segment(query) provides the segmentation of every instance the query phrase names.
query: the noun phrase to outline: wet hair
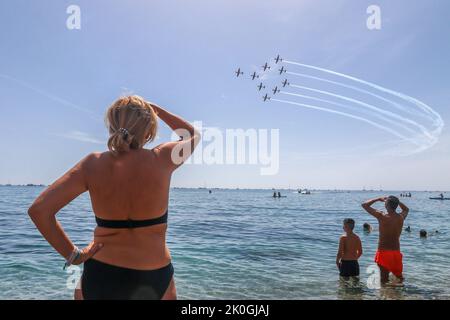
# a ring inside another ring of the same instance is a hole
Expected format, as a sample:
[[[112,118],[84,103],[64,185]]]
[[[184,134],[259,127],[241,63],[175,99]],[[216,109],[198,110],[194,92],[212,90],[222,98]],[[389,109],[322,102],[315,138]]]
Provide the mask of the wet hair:
[[[427,231],[425,229],[421,229],[420,232],[420,237],[423,238],[427,237]]]
[[[363,229],[366,230],[370,230],[370,226],[371,227],[369,223],[364,223],[363,225]]]
[[[107,110],[105,116],[105,123],[109,131],[110,136],[108,140],[108,149],[115,155],[134,149],[142,148],[145,144],[151,141],[156,137],[157,129],[157,116],[150,103],[146,102],[142,97],[135,95],[122,97],[115,101]]]
[[[353,230],[355,225],[355,221],[354,220],[350,218],[347,218],[343,220],[343,224],[348,226],[351,230]]]
[[[400,202],[398,198],[394,196],[389,196],[386,201],[386,207],[394,211],[396,210]]]

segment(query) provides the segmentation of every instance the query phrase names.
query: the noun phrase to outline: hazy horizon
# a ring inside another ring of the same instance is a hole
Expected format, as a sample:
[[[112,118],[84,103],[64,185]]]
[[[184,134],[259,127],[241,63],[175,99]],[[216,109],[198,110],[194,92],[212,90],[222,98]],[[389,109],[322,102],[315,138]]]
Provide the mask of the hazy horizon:
[[[214,186],[210,187],[196,186],[191,187],[171,186],[170,189],[192,189],[215,190],[258,190],[271,191],[275,190],[280,191],[296,191],[300,189],[303,190],[316,191],[323,192],[321,191],[342,192],[388,192],[396,193],[409,192],[441,192],[445,193],[450,192],[450,190],[395,190],[373,189],[325,189],[303,188],[286,187],[276,188],[257,188],[237,187],[233,188],[229,187],[224,187]],[[32,185],[24,184],[0,184],[0,186],[8,186],[17,187],[21,186],[32,187],[46,187],[49,185],[43,184],[33,184],[29,183]]]

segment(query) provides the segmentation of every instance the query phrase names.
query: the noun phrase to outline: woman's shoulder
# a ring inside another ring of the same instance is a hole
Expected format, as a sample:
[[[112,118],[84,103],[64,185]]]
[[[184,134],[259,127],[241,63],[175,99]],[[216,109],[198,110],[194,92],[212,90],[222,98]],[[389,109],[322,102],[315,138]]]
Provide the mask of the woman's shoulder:
[[[107,151],[102,152],[100,151],[95,151],[97,152],[92,152],[86,155],[83,159],[83,161],[87,162],[91,162],[102,158],[109,157],[109,153],[111,152]]]
[[[89,167],[100,161],[110,157],[111,156],[109,151],[104,151],[106,152],[92,152],[86,155],[80,162],[83,167]]]
[[[91,168],[101,166],[118,160],[116,155],[109,151],[100,151],[98,152],[92,152],[85,156],[81,161],[81,165],[85,168]],[[130,151],[135,153],[131,158],[146,158],[150,159],[159,153],[159,149],[157,148],[148,149],[144,148],[140,148],[142,149]],[[124,156],[127,157],[127,155]]]

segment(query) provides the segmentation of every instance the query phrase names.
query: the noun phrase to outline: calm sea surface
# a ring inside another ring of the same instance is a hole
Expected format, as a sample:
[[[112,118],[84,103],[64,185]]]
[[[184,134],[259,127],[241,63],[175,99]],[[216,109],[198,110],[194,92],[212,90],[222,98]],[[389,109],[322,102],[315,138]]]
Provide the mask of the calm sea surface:
[[[378,236],[376,220],[361,210],[360,203],[364,200],[381,194],[370,192],[335,192],[317,191],[310,195],[301,195],[293,191],[281,191],[287,198],[273,199],[270,190],[213,190],[212,194],[203,189],[172,189],[170,198],[168,244],[172,254],[179,299],[433,299],[450,299],[450,232],[449,227],[450,201],[427,200],[431,193],[415,192],[412,198],[404,199],[411,211],[406,223],[412,227],[412,233],[404,232],[401,238],[406,282],[403,288],[369,289],[366,284],[370,276]],[[72,299],[73,291],[68,286],[78,270],[62,271],[63,261],[37,232],[27,215],[27,207],[44,188],[36,187],[0,186],[0,299]],[[338,238],[342,232],[342,220],[347,217],[355,218],[357,224],[355,230],[362,238],[364,254],[360,260],[361,279],[359,284],[345,285],[339,281],[335,263]],[[78,198],[60,212],[58,217],[69,236],[79,247],[90,243],[95,223],[87,192]],[[361,227],[364,222],[370,222],[376,229],[370,234],[364,234]],[[430,232],[439,231],[426,239],[419,239],[419,230],[423,228]]]

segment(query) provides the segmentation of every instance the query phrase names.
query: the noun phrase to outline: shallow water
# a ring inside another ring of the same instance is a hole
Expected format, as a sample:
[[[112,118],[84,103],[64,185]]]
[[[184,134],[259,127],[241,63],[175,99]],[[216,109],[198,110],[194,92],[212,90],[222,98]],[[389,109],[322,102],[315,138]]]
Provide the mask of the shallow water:
[[[173,259],[178,295],[180,299],[412,299],[450,299],[450,249],[448,216],[450,212],[450,201],[427,200],[431,193],[415,192],[412,197],[403,200],[412,209],[405,225],[411,225],[412,233],[403,233],[401,240],[404,262],[405,287],[400,288],[371,289],[367,286],[379,233],[363,234],[362,223],[369,222],[376,228],[376,220],[361,210],[360,203],[364,200],[381,194],[370,192],[342,192],[318,191],[310,195],[301,195],[293,191],[282,191],[288,198],[272,199],[270,190],[213,190],[212,194],[203,189],[172,189],[170,197],[168,243]],[[41,191],[43,187],[0,186],[0,299],[71,299],[74,291],[67,286],[71,274],[62,270],[63,261],[39,234],[26,214],[28,206]],[[341,283],[334,263],[338,239],[342,232],[341,223],[346,216],[356,219],[355,232],[359,234],[363,242],[364,256],[360,259],[361,273],[360,282],[355,284]],[[85,245],[90,241],[95,223],[87,193],[81,196],[59,213],[58,217],[73,241],[79,246]],[[419,232],[422,228],[430,231],[440,230],[426,239],[419,239]]]

